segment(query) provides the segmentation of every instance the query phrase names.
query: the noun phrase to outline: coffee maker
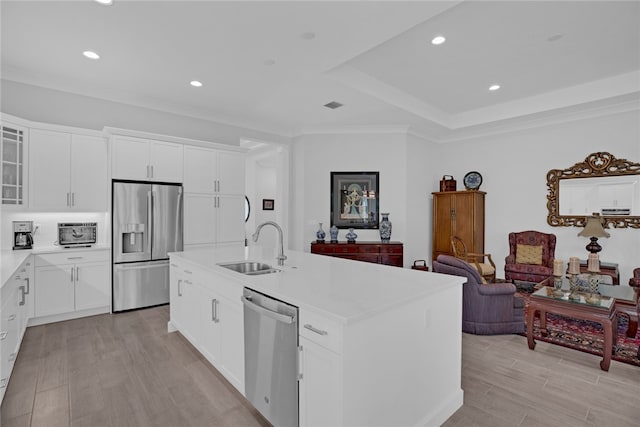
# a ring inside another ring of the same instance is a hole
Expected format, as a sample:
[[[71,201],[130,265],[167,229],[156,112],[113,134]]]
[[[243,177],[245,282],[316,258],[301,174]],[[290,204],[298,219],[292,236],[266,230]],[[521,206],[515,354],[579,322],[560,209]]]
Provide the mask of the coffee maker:
[[[33,221],[13,221],[13,226],[14,242],[13,249],[31,249],[33,245]]]

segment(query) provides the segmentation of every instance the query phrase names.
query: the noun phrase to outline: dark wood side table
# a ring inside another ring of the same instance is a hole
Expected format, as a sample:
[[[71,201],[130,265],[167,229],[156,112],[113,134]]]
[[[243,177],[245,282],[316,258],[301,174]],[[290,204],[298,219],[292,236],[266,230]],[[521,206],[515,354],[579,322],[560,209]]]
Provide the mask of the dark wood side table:
[[[619,273],[618,264],[616,263],[602,262],[601,260],[600,265],[600,274],[605,275],[612,276],[612,285],[620,285],[619,277]],[[580,272],[584,273],[588,272],[587,267],[588,260],[580,260]]]
[[[324,255],[367,262],[394,266],[403,267],[403,243],[399,242],[390,242],[386,243],[378,242],[365,242],[347,243],[348,242],[328,243],[330,242],[323,243],[311,242],[311,253]]]

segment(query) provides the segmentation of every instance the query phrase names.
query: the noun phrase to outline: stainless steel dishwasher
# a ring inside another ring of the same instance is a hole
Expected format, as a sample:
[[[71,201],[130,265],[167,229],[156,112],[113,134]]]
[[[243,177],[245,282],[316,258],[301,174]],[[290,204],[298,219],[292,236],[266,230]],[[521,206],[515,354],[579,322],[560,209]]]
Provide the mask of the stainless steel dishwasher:
[[[247,398],[262,415],[275,426],[280,427],[298,426],[298,308],[245,287],[242,298],[244,309],[245,376],[245,394]]]

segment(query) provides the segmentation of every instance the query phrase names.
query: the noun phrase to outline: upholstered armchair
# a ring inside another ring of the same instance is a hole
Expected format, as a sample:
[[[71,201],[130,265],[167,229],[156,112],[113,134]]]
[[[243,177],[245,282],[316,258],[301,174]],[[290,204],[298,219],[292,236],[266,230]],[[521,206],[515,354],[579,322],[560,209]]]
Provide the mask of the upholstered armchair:
[[[640,266],[639,268],[635,268],[633,271],[633,276],[629,281],[629,286],[640,288]]]
[[[510,253],[505,259],[505,279],[508,281],[519,280],[529,282],[539,282],[551,276],[553,272],[553,261],[555,256],[556,236],[552,234],[529,230],[531,231],[513,232],[508,235]]]
[[[439,255],[433,263],[433,267],[435,272],[466,277],[467,281],[463,284],[462,331],[473,334],[486,335],[521,333],[525,332],[524,313],[524,301],[522,297],[516,295],[516,287],[510,283],[495,283],[483,284],[482,279],[477,270],[465,261],[450,255]]]

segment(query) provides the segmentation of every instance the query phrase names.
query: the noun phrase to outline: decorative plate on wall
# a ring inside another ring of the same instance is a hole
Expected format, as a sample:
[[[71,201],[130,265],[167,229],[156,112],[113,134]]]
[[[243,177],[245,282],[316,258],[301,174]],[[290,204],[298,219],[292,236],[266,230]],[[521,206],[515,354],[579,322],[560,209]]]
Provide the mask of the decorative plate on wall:
[[[478,190],[483,181],[482,176],[478,171],[472,171],[467,173],[464,177],[463,182],[467,190]]]

